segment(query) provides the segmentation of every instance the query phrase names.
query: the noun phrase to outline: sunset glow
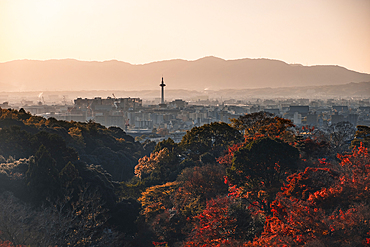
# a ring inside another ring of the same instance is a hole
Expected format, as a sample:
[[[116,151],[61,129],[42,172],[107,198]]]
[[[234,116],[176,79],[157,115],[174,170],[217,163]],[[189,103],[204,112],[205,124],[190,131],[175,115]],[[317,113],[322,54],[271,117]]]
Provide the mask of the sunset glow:
[[[230,1],[192,0],[184,1],[162,0],[155,1],[143,0],[106,1],[38,0],[33,1],[21,0],[0,0],[0,62],[21,59],[35,59],[39,60],[67,58],[73,58],[81,60],[110,60],[114,59],[135,64],[140,64],[169,59],[179,59],[193,60],[206,56],[214,56],[226,59],[251,58],[269,58],[282,60],[288,63],[299,63],[305,65],[327,64],[338,65],[360,72],[370,73],[370,0],[312,0],[308,1],[286,0],[275,1],[269,0],[240,0]]]

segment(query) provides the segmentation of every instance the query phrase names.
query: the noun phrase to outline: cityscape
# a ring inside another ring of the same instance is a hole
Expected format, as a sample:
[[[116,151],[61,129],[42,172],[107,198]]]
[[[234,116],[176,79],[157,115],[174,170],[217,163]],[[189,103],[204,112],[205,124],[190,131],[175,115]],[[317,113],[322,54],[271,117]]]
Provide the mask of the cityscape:
[[[296,247],[370,247],[370,0],[232,0],[189,0],[185,1],[163,0],[0,0],[0,247]]]
[[[113,126],[122,128],[129,134],[141,141],[149,140],[158,142],[170,138],[179,143],[185,133],[195,127],[214,122],[221,122],[230,123],[230,119],[237,118],[242,115],[263,111],[291,120],[298,128],[302,126],[315,127],[319,129],[326,129],[331,125],[341,122],[349,122],[354,128],[358,125],[370,125],[370,97],[325,98],[310,99],[306,98],[258,98],[242,100],[229,99],[225,100],[219,99],[211,99],[206,95],[195,96],[192,100],[187,101],[182,99],[166,100],[165,96],[164,81],[162,77],[157,99],[145,100],[138,98],[116,98],[114,93],[106,98],[99,97],[87,98],[77,98],[67,103],[65,96],[55,95],[48,96],[49,101],[60,98],[60,104],[50,104],[46,103],[42,92],[36,100],[23,100],[12,105],[6,102],[0,105],[3,108],[13,108],[18,109],[22,108],[34,115],[61,120],[83,122],[93,121],[107,127]]]

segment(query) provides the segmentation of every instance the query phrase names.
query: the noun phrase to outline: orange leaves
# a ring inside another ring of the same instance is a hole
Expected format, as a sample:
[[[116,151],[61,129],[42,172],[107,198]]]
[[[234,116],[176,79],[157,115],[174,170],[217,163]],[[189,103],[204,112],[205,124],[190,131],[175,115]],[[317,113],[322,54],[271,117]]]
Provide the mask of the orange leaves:
[[[145,218],[147,220],[152,219],[156,215],[163,212],[168,208],[171,208],[170,195],[174,192],[178,185],[178,182],[170,182],[163,185],[153,186],[147,189],[138,200],[142,204],[143,210],[141,213]]]
[[[159,151],[160,152],[151,153],[150,157],[146,156],[138,160],[138,165],[136,165],[134,170],[135,176],[139,177],[140,178],[158,168],[159,162],[164,159],[168,156],[169,152],[167,148],[165,148]]]

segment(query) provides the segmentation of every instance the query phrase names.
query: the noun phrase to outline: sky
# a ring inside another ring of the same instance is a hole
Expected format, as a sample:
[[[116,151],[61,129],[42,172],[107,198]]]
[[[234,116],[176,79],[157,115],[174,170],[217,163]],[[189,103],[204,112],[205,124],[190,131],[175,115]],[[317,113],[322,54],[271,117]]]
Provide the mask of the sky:
[[[370,0],[0,0],[0,62],[22,59],[42,60],[71,58],[80,60],[91,61],[119,60],[133,64],[143,64],[156,61],[175,59],[195,60],[207,56],[214,56],[229,60],[245,58],[266,58],[307,65],[339,65],[359,72],[370,73]]]

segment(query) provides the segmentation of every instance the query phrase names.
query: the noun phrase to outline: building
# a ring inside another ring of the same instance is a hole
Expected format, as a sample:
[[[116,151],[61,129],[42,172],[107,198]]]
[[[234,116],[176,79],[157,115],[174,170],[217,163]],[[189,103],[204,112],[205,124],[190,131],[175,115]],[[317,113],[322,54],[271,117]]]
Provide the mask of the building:
[[[331,115],[331,124],[334,124],[345,121],[344,119],[344,115],[339,115],[338,112],[335,112],[334,115]]]
[[[318,115],[315,113],[310,113],[312,114],[308,114],[306,117],[306,124],[309,125],[313,126],[317,126],[318,122]]]
[[[338,106],[334,105],[332,106],[333,110],[333,111],[342,112],[348,112],[348,106]]]
[[[291,114],[295,114],[293,113],[297,112],[303,116],[306,116],[309,112],[309,106],[307,105],[302,106],[300,105],[294,105],[296,106],[290,105],[289,107],[289,111]]]
[[[302,123],[302,118],[301,114],[300,114],[297,112],[294,113],[293,122],[294,124],[298,125]]]
[[[347,119],[347,121],[351,123],[352,125],[357,126],[358,118],[358,114],[348,114]]]

